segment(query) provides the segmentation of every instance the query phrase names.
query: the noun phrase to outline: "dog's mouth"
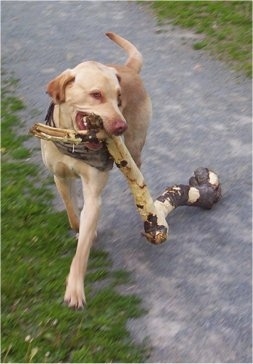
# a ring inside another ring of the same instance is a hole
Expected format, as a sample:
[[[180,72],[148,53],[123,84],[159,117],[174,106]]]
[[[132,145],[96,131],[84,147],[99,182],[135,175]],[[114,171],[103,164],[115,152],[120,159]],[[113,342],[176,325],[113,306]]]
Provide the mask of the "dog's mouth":
[[[77,112],[76,117],[76,125],[79,131],[80,130],[88,130],[88,127],[87,118],[89,115],[88,113],[82,112]]]
[[[96,136],[96,132],[97,130],[95,125],[91,127],[90,123],[88,119],[91,115],[90,113],[78,111],[76,115],[75,120],[76,126],[79,132],[80,131],[89,131],[90,133],[88,137],[89,141],[85,142],[84,143],[84,144],[88,149],[93,150],[98,150],[102,148],[103,146],[103,141],[99,140]]]

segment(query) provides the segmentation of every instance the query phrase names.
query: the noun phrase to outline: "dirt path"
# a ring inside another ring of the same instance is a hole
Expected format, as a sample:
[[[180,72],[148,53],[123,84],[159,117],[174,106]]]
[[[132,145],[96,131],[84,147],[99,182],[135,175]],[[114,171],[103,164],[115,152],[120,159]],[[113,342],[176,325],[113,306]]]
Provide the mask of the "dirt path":
[[[4,2],[2,4],[2,53],[4,65],[20,79],[19,93],[28,107],[24,115],[28,127],[44,116],[49,101],[44,92],[46,83],[64,69],[74,66],[84,59],[93,59],[104,62],[124,61],[124,54],[104,37],[103,33],[109,30],[117,32],[135,43],[143,53],[145,62],[142,74],[153,101],[154,115],[144,153],[143,173],[155,197],[168,185],[186,182],[196,167],[207,166],[218,172],[223,184],[223,199],[212,211],[184,208],[176,210],[169,219],[171,233],[169,242],[159,247],[150,246],[140,235],[142,225],[137,214],[125,181],[116,169],[112,173],[104,195],[104,203],[100,223],[100,235],[98,245],[111,252],[115,266],[132,272],[136,282],[128,290],[141,295],[148,314],[142,318],[128,323],[136,341],[147,337],[152,347],[150,362],[251,362],[251,153],[251,82],[243,79],[200,51],[192,51],[193,34],[170,27],[158,28],[152,14],[135,2]],[[38,142],[33,140],[31,147],[38,148]]]

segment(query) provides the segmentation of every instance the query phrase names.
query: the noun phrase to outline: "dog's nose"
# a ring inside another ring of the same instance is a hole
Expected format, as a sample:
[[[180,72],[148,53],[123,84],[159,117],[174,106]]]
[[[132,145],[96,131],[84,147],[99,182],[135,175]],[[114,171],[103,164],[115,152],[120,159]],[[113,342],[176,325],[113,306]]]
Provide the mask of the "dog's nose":
[[[122,134],[122,133],[126,131],[127,127],[127,125],[125,121],[121,120],[116,120],[112,125],[112,134],[118,136]]]

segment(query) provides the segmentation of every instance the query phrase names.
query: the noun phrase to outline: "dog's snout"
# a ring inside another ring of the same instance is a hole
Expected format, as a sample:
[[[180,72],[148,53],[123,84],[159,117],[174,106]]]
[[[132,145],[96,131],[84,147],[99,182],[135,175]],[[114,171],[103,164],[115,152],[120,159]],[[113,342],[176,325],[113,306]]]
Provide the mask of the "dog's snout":
[[[112,128],[111,133],[114,135],[118,136],[125,132],[127,128],[127,125],[125,121],[118,119],[120,120],[115,120],[112,125]]]

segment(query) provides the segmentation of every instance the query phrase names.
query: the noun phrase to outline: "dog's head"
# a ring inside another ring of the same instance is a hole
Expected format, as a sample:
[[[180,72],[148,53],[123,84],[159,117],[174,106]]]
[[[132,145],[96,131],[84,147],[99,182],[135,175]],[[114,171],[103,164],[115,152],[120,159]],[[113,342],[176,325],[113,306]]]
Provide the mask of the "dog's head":
[[[127,123],[121,112],[122,108],[120,80],[115,69],[96,62],[84,62],[73,68],[65,71],[49,83],[47,87],[47,92],[52,98],[55,104],[60,104],[62,109],[66,115],[64,115],[64,125],[59,125],[59,127],[66,127],[78,130],[87,130],[87,125],[84,118],[91,113],[99,114],[103,120],[105,131],[111,135],[121,135],[127,128]]]

